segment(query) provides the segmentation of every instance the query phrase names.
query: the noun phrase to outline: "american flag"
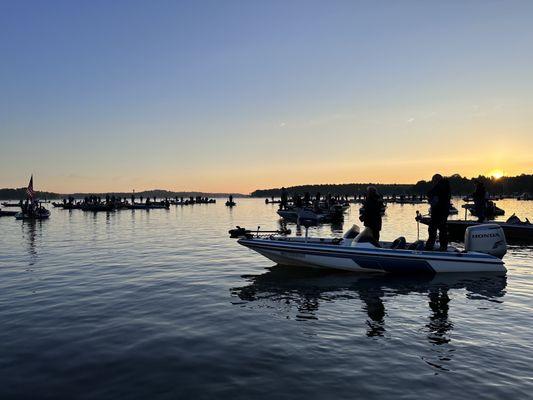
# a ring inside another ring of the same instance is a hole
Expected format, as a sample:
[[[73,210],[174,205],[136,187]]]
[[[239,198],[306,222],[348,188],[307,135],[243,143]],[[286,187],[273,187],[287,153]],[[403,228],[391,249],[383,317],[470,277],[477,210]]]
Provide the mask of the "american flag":
[[[27,193],[28,197],[32,200],[34,199],[35,193],[33,187],[33,175],[32,175],[29,182],[27,189]]]

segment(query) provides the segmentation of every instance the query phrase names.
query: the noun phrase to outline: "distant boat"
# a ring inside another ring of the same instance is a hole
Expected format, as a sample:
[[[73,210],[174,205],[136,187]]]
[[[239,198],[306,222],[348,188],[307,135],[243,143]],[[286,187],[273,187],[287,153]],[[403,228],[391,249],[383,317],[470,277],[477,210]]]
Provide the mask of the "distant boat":
[[[110,203],[86,203],[81,205],[81,210],[83,211],[96,212],[111,212],[115,210],[116,208],[114,204]]]
[[[265,204],[280,204],[281,202],[281,200],[270,199],[266,198],[265,200]]]
[[[454,205],[450,203],[449,211],[449,215],[458,215],[459,211],[458,210]],[[428,216],[431,212],[431,208],[428,212]]]
[[[0,209],[0,217],[5,216],[14,216],[19,213],[17,212],[19,211],[5,211]]]
[[[41,206],[37,206],[37,208],[25,211],[23,211],[16,213],[15,218],[18,220],[41,220],[48,219],[50,216],[50,211],[49,211],[45,208]]]
[[[316,224],[334,221],[338,221],[343,219],[345,213],[349,208],[349,204],[335,204],[329,207],[322,207],[318,208],[310,207],[298,207],[292,206],[281,209],[281,208],[276,212],[279,216],[288,221],[295,222],[302,224],[310,223],[311,224]]]
[[[505,211],[502,209],[496,206],[496,204],[492,201],[487,201],[487,204],[485,209],[485,213],[488,218],[492,218],[496,216],[501,216],[505,215]],[[477,213],[476,208],[474,204],[465,204],[461,207],[465,209],[466,209],[474,216],[478,216]]]
[[[505,222],[499,221],[492,221],[491,224],[497,224],[503,229],[507,241],[511,244],[518,244],[533,243],[533,225],[527,221],[523,222],[512,217]],[[464,237],[467,228],[473,226],[481,225],[481,222],[469,220],[448,220],[446,224],[449,238],[456,241],[462,241]],[[430,216],[425,216],[418,219],[422,224],[429,225],[430,220]]]
[[[516,198],[518,199],[516,200],[522,200],[524,201],[529,200],[533,200],[533,196],[528,193],[524,193]]]
[[[62,204],[59,206],[66,210],[82,209],[82,204],[80,203],[64,203],[66,204]]]
[[[3,206],[7,208],[12,208],[21,207],[21,202],[17,203],[15,203],[3,202],[2,205]]]
[[[169,209],[170,203],[160,202],[162,203],[141,203],[127,204],[124,208],[135,210],[140,210],[161,209]]]
[[[33,188],[33,175],[32,175],[29,182],[26,192],[27,192],[27,199],[25,203],[21,203],[21,207],[22,211],[17,213],[14,217],[18,220],[42,220],[50,218],[50,211],[49,211],[41,205],[39,201],[35,200],[35,192]]]

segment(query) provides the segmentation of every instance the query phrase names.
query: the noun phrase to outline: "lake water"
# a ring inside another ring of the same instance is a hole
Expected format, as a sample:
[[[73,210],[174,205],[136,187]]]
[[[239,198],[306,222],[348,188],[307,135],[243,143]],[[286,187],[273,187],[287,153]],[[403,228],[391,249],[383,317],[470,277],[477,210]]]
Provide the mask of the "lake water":
[[[274,266],[270,261],[228,239],[227,230],[235,226],[278,228],[277,205],[265,205],[262,199],[237,199],[238,205],[230,210],[222,204],[174,207],[169,210],[131,211],[98,214],[52,209],[51,219],[38,224],[18,221],[11,217],[0,218],[0,398],[100,399],[253,398],[337,399],[412,398],[439,399],[470,398],[495,399],[530,399],[533,392],[533,261],[533,247],[511,247],[506,257],[507,275],[439,276],[432,278],[397,278]],[[414,218],[416,209],[426,212],[426,205],[389,205],[381,237],[391,240],[400,235],[415,240],[417,227]],[[357,220],[359,206],[353,205],[343,227],[327,225],[309,231],[311,235],[339,236]],[[532,219],[533,203],[505,200],[497,203],[508,212]],[[421,227],[421,237],[426,238],[426,227]]]

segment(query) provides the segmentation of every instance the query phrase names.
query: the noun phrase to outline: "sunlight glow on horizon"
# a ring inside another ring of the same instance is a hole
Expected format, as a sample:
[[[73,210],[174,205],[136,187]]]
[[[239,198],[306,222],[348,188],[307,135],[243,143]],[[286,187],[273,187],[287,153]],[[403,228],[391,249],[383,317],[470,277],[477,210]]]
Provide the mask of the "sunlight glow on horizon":
[[[491,178],[492,177],[497,180],[503,177],[504,176],[504,172],[502,170],[498,169],[494,169],[488,174]]]

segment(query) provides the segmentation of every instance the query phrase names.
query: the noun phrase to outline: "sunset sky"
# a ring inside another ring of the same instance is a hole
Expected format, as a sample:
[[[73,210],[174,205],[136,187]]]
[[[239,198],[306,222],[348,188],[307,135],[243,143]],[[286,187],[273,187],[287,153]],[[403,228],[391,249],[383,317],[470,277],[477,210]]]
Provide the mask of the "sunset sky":
[[[471,176],[502,171],[506,176],[533,172],[533,1],[365,1],[51,1],[0,1],[0,187],[22,187],[34,172],[36,189],[60,192],[123,191],[150,189],[191,190],[247,193],[255,189],[311,183],[379,182],[407,183],[430,178],[434,172]]]

